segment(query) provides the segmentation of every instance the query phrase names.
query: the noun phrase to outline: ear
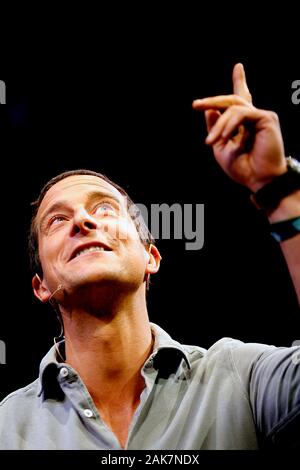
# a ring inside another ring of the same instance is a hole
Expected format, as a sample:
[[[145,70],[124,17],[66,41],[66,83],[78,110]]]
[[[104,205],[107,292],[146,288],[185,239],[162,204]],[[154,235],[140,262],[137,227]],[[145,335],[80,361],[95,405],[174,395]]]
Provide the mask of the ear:
[[[148,251],[147,256],[148,254],[148,259],[145,273],[148,274],[154,274],[158,271],[160,266],[160,262],[162,258],[157,247],[151,244]]]
[[[41,302],[46,303],[49,299],[51,295],[51,293],[44,279],[41,280],[39,276],[36,274],[32,279],[32,286],[34,294]]]

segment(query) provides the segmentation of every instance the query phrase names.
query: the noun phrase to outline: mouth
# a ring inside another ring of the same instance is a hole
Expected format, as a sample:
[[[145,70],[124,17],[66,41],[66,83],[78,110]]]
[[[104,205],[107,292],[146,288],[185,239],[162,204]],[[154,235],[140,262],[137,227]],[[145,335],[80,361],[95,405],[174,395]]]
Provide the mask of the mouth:
[[[85,244],[79,246],[73,251],[71,256],[69,260],[70,261],[82,255],[93,252],[97,252],[112,251],[112,249],[108,246],[100,242],[93,242]]]

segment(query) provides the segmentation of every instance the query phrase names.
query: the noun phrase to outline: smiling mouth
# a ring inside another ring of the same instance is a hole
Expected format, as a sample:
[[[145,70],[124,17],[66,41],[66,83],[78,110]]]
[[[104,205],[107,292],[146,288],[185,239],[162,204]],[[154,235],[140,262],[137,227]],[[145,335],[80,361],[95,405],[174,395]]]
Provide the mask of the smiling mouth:
[[[84,254],[91,252],[100,252],[107,251],[109,250],[105,250],[104,247],[96,246],[94,247],[86,248],[82,250],[81,250],[75,255],[75,259],[76,258]]]
[[[72,255],[71,260],[76,258],[82,255],[93,252],[105,252],[112,251],[111,249],[105,246],[99,245],[91,245],[93,246],[88,246],[81,248],[83,249],[78,249],[78,251],[74,252],[76,253]]]

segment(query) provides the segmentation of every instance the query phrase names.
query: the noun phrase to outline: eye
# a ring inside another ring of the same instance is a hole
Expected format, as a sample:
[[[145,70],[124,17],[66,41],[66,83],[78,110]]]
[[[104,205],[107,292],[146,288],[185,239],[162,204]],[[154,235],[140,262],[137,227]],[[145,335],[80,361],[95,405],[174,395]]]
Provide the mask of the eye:
[[[115,208],[112,203],[105,201],[102,202],[96,206],[94,213],[97,215],[102,215],[111,212],[115,212]]]
[[[61,223],[62,221],[66,220],[66,217],[62,215],[56,215],[52,217],[51,218],[49,222],[49,226],[51,226],[55,224]]]

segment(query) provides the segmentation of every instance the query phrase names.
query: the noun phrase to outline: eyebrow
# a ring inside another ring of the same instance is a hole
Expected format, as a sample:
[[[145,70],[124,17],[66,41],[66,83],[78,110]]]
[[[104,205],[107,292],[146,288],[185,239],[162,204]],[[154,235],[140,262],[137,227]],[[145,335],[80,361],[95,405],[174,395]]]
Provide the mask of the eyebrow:
[[[91,191],[86,194],[86,204],[92,204],[92,203],[100,198],[104,198],[106,197],[115,201],[120,207],[121,203],[120,198],[116,198],[118,197],[112,193],[103,191]],[[56,202],[48,208],[42,217],[39,223],[39,227],[43,227],[43,225],[45,221],[49,216],[51,214],[54,212],[64,209],[70,209],[70,204],[68,200],[61,200]]]

